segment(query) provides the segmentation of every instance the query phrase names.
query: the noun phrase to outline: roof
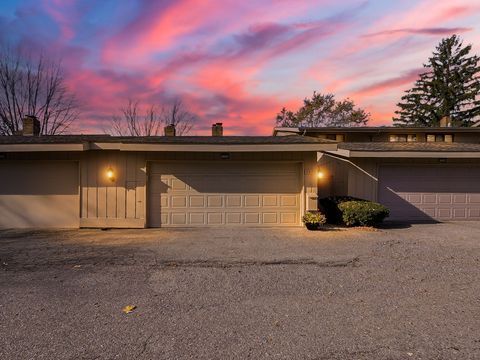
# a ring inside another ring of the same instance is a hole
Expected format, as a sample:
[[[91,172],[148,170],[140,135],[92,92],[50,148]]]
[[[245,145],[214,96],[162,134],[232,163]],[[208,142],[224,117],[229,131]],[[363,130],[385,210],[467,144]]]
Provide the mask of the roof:
[[[296,128],[280,127],[274,129],[274,135],[281,133],[303,134],[306,133],[480,133],[480,127],[405,127],[383,126],[378,127],[366,126],[360,126],[358,127],[302,127]]]
[[[470,143],[445,143],[423,142],[353,142],[349,143],[348,142],[338,144],[337,150],[325,152],[332,154],[350,158],[473,158],[477,159],[480,158],[480,144]]]
[[[329,140],[295,135],[286,137],[264,136],[174,136],[128,137],[123,137],[104,135],[56,135],[54,136],[0,136],[0,152],[26,152],[49,151],[76,151],[99,150],[144,151],[169,151],[228,152],[251,152],[274,151],[312,151],[312,152],[333,150],[337,149],[337,142]]]
[[[91,142],[114,143],[137,144],[200,144],[204,145],[213,144],[229,145],[270,144],[332,144],[336,142],[312,137],[296,136],[279,137],[273,136],[156,136],[124,137],[104,135],[54,135],[52,136],[0,136],[0,144],[78,144]]]
[[[420,151],[425,152],[436,152],[440,151],[445,152],[480,152],[480,144],[464,143],[453,143],[419,142],[347,142],[338,144],[338,148],[346,150],[355,151],[384,152],[392,152],[399,151],[416,152]]]

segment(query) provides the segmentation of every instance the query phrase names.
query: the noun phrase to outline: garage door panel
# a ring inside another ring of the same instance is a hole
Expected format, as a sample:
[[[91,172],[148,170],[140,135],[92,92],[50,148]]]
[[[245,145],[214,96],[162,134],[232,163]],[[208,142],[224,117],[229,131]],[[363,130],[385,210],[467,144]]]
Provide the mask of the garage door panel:
[[[387,206],[391,211],[390,219],[397,220],[460,220],[477,219],[476,215],[480,210],[480,168],[456,165],[436,166],[427,165],[423,166],[384,166],[379,169],[379,202]]]
[[[225,225],[299,225],[300,219],[301,167],[299,163],[231,163],[227,164],[209,163],[194,164],[185,162],[176,164],[164,163],[152,163],[149,169],[149,226],[210,226]]]

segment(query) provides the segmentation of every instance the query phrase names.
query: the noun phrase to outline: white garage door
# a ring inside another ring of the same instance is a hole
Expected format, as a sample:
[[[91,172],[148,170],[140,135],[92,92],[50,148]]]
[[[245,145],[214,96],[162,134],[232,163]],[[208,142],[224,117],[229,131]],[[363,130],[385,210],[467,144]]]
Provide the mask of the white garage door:
[[[0,227],[5,228],[32,227],[79,227],[79,193],[78,162],[56,161],[47,162],[41,161],[33,162],[19,161],[17,162],[0,162]]]
[[[220,226],[224,225],[241,226],[291,226],[300,224],[300,216],[302,184],[300,163],[270,163],[264,162],[250,163],[212,162],[152,163],[149,169],[149,225],[153,227],[184,226]]]
[[[384,166],[379,169],[379,202],[391,209],[390,220],[412,220],[416,221],[431,220],[480,220],[480,167],[449,165],[433,165],[418,166]]]

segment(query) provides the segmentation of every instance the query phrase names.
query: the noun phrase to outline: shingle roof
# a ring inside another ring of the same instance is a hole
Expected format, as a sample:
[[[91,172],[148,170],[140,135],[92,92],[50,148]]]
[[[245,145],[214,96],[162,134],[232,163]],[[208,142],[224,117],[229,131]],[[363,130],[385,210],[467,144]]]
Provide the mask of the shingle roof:
[[[357,127],[302,127],[298,128],[299,132],[306,132],[307,134],[310,132],[316,133],[317,132],[337,132],[339,133],[360,132],[395,133],[413,133],[417,132],[424,133],[439,133],[437,132],[446,133],[480,133],[480,127],[407,127],[385,126],[359,126]],[[288,128],[275,128],[277,129],[288,130]],[[297,128],[291,128],[291,130],[295,130]]]
[[[0,136],[0,144],[75,144],[89,142],[97,142],[141,144],[207,144],[228,145],[283,144],[331,144],[335,143],[334,141],[310,137],[293,135],[289,136],[190,136],[178,136],[172,137],[168,136],[132,137],[121,137],[105,135],[56,135],[54,136]]]
[[[398,151],[425,152],[480,152],[480,144],[466,143],[456,143],[416,142],[401,142],[403,143],[395,142],[355,142],[349,143],[347,142],[338,144],[338,148],[341,149],[353,151],[378,152],[394,152]]]

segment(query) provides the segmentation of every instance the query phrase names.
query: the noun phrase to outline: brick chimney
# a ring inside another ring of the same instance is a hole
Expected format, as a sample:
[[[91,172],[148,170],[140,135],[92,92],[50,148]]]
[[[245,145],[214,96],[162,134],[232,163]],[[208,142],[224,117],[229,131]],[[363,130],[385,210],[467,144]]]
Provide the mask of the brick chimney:
[[[176,136],[176,129],[174,124],[171,124],[164,127],[164,135],[167,136]]]
[[[440,119],[440,127],[452,127],[452,123],[451,118],[450,116],[445,116]]]
[[[40,134],[40,122],[35,116],[31,115],[26,115],[23,119],[23,130],[22,135],[25,136],[39,136]]]
[[[212,136],[223,136],[223,124],[221,123],[214,123],[216,124],[212,124]]]

